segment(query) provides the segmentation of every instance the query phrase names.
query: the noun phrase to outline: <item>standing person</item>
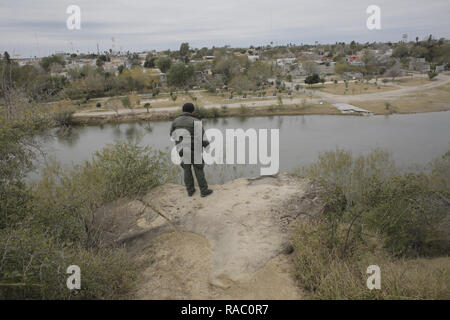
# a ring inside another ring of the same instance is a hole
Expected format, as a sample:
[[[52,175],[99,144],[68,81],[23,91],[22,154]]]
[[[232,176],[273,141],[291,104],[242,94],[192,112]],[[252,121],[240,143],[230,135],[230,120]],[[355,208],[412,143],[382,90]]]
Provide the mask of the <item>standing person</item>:
[[[202,158],[202,164],[194,164],[194,125],[195,121],[201,121],[193,115],[195,108],[192,103],[185,103],[182,109],[183,112],[175,118],[171,125],[170,134],[172,137],[173,132],[178,129],[185,129],[191,134],[191,141],[190,145],[191,149],[191,160],[190,164],[180,163],[184,171],[184,180],[189,197],[192,197],[195,192],[194,180],[191,167],[193,167],[201,193],[201,197],[205,197],[213,193],[213,190],[209,189],[204,172],[204,162]],[[209,145],[209,141],[204,140],[204,131],[202,128],[202,149]],[[183,159],[182,149],[179,154]],[[176,142],[176,144],[180,144],[181,140]]]

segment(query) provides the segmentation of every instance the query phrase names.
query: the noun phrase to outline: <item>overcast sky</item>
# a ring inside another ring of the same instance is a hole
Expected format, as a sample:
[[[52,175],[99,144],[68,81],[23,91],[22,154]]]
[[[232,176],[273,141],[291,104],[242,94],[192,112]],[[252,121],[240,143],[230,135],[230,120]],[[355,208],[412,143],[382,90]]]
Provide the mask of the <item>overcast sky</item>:
[[[272,41],[276,44],[296,43],[330,43],[355,40],[360,42],[385,41],[399,41],[403,33],[407,33],[410,40],[418,36],[422,39],[431,33],[437,38],[443,37],[450,38],[450,0],[309,0],[176,0],[41,0],[37,1],[27,0],[0,0],[0,52],[7,51],[25,56],[42,56],[58,51],[96,52],[97,42],[101,51],[108,50],[112,47],[111,37],[115,39],[116,49],[135,51],[151,50],[178,49],[181,42],[188,42],[194,47],[230,45],[234,46],[265,45]],[[367,30],[366,23],[368,16],[365,9],[373,3],[381,8],[381,30]],[[66,10],[69,5],[78,5],[81,10],[81,30],[68,30],[66,26],[67,15]]]

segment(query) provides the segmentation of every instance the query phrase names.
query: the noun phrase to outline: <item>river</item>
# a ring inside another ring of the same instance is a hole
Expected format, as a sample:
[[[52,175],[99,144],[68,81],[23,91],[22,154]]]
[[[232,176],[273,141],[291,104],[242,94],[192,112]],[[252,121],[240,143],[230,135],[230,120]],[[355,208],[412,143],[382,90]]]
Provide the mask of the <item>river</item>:
[[[223,132],[227,129],[279,129],[280,171],[288,171],[313,162],[317,157],[319,152],[335,149],[337,147],[351,150],[355,154],[366,153],[377,147],[390,151],[398,165],[408,167],[415,164],[425,165],[434,158],[450,150],[450,112],[437,112],[416,114],[360,117],[356,116],[312,115],[259,117],[249,118],[224,118],[204,120],[205,129],[216,128]],[[45,139],[44,149],[48,155],[67,165],[78,164],[90,159],[93,153],[108,144],[121,139],[135,139],[142,136],[140,143],[151,146],[156,149],[167,150],[173,146],[169,138],[170,122],[141,122],[137,123],[109,124],[72,128],[62,135],[58,129],[52,129],[50,136]],[[236,165],[225,168],[207,167],[207,176],[211,183],[221,183],[240,177],[253,177],[259,175],[259,165]]]

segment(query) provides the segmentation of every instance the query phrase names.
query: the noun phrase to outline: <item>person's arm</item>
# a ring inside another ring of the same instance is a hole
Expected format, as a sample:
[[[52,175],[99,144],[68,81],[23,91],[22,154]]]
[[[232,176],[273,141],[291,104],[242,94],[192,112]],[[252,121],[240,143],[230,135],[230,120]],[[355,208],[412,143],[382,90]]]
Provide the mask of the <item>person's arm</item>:
[[[202,146],[203,148],[207,148],[209,146],[210,142],[207,138],[207,136],[206,136],[204,128],[202,126]]]
[[[170,136],[171,138],[174,131],[175,131],[174,124],[173,122],[172,122],[170,130]]]

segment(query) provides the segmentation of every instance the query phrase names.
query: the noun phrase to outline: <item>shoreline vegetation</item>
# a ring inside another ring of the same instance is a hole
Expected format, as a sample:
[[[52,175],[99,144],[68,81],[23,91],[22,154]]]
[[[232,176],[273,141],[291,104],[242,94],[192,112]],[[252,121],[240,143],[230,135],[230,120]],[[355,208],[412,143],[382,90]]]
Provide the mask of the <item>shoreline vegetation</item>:
[[[321,153],[312,165],[300,168],[294,173],[320,183],[324,188],[323,199],[326,208],[322,214],[298,225],[292,237],[296,275],[302,289],[310,299],[450,299],[448,285],[450,278],[449,270],[450,262],[449,205],[450,151],[432,161],[427,168],[416,172],[402,171],[392,159],[392,154],[381,149],[375,149],[367,154],[356,156],[347,150],[338,149]],[[366,286],[367,275],[366,271],[369,265],[378,265],[381,270],[381,290],[368,290]]]
[[[277,106],[261,107],[248,107],[244,105],[244,107],[228,109],[224,111],[218,108],[206,109],[202,107],[198,108],[196,113],[199,118],[206,119],[233,117],[255,117],[266,116],[289,115],[316,115],[320,114],[327,115],[342,115],[339,111],[331,106],[318,108],[310,105],[304,106],[285,106],[281,107]],[[72,124],[77,125],[92,125],[110,123],[121,123],[145,121],[172,121],[181,111],[181,107],[174,111],[167,111],[147,113],[145,112],[136,113],[130,112],[119,116],[113,115],[97,115],[93,114],[88,116],[78,116],[75,114],[72,120]]]

